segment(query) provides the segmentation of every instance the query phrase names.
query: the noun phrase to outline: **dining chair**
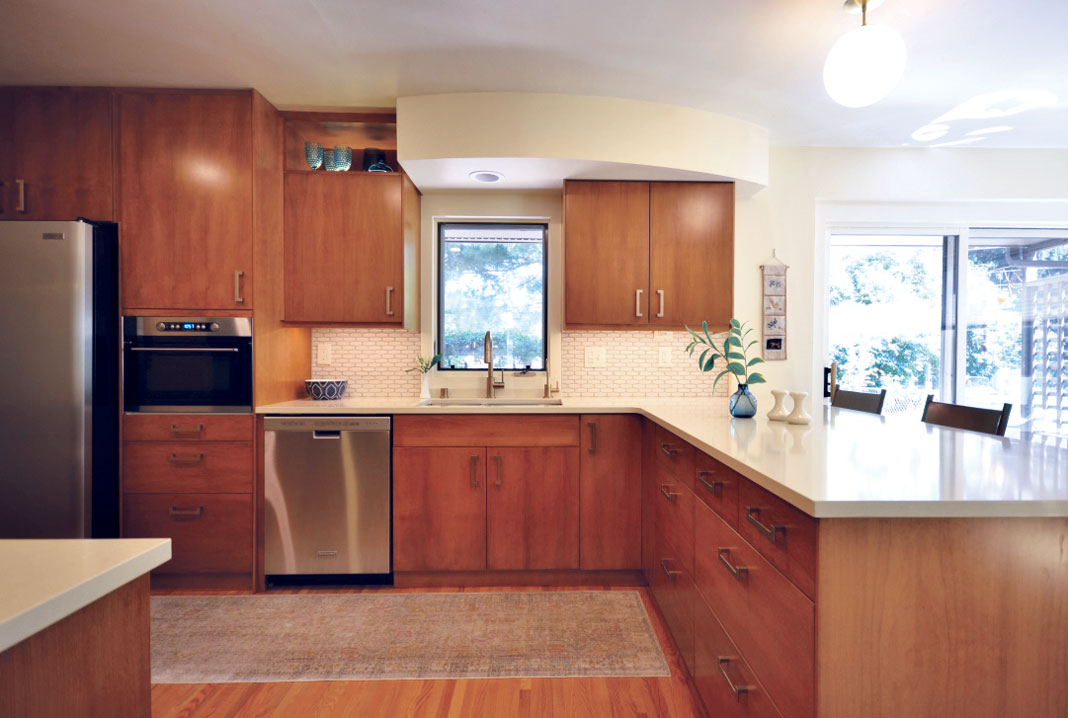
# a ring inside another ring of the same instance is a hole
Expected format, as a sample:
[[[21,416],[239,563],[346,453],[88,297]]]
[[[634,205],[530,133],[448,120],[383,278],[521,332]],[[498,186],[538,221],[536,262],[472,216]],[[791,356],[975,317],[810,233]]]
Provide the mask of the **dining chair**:
[[[933,395],[928,395],[921,420],[926,423],[1004,436],[1012,407],[1011,403],[1005,403],[1002,409],[986,409],[949,403],[934,402]]]
[[[841,389],[836,386],[832,397],[831,406],[841,408],[881,415],[885,400],[886,388],[877,393],[858,392]]]

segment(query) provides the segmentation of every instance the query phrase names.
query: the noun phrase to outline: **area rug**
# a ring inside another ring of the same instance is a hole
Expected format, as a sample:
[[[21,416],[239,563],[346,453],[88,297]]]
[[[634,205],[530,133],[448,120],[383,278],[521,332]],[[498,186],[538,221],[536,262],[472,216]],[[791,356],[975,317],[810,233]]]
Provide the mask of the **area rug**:
[[[671,674],[639,594],[633,591],[556,591],[532,592],[301,594],[241,596],[156,596],[151,599],[152,682],[158,683],[286,682],[290,681],[544,677],[628,677],[667,676]]]

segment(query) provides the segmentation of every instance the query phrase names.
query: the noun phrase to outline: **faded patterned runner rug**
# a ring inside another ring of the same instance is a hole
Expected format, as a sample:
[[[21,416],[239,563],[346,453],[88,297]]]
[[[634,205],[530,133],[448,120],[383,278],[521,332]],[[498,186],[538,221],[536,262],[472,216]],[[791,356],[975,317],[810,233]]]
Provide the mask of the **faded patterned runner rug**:
[[[628,677],[669,676],[670,672],[651,623],[637,591],[558,591],[536,592],[293,594],[242,596],[156,596],[151,599],[152,682],[161,683],[285,682],[290,681],[545,677]]]

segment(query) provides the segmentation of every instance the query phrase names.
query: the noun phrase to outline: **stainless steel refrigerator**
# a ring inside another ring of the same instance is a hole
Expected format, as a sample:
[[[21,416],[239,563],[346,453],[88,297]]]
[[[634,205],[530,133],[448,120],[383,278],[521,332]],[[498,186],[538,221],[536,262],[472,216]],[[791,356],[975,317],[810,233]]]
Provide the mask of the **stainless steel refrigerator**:
[[[0,223],[0,538],[118,537],[118,510],[119,334],[117,225],[84,221],[4,221]]]

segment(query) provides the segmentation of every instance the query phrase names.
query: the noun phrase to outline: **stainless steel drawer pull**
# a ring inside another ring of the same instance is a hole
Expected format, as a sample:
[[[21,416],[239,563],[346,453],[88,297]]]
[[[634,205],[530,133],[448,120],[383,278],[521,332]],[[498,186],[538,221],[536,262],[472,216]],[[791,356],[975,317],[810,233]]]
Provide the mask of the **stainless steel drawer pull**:
[[[728,688],[734,696],[737,702],[741,702],[746,698],[752,687],[747,685],[736,685],[730,677],[728,671],[730,664],[735,658],[721,656],[717,658],[718,669],[727,684]]]
[[[661,445],[661,449],[662,453],[670,459],[674,459],[674,457],[680,452],[676,449],[674,449],[672,444],[665,443]]]
[[[773,543],[779,543],[778,536],[785,535],[786,527],[781,525],[766,525],[760,521],[761,508],[746,506],[746,517],[748,522],[758,529],[758,531]]]
[[[597,426],[596,422],[588,422],[587,425],[590,431],[590,446],[588,450],[588,454],[596,454],[597,450]]]
[[[680,494],[677,492],[671,492],[669,484],[663,484],[660,488],[661,493],[664,495],[667,500],[673,502],[677,501],[676,497]]]
[[[746,582],[748,575],[748,567],[732,565],[730,561],[730,548],[721,548],[717,549],[718,558],[721,563],[732,576],[734,578],[740,582]]]
[[[17,179],[15,180],[18,190],[18,199],[16,207],[17,212],[25,213],[26,209],[25,180],[21,179]]]
[[[682,572],[677,570],[672,570],[668,568],[668,559],[661,559],[660,564],[661,568],[664,573],[670,580],[675,581],[677,580],[677,576]]]
[[[197,435],[202,433],[204,429],[204,425],[201,423],[191,427],[183,427],[176,424],[171,424],[169,430],[172,435]]]
[[[174,517],[198,517],[202,515],[204,506],[188,507],[171,506],[169,509],[169,514]]]
[[[182,455],[175,453],[170,453],[169,458],[170,462],[176,465],[183,466],[191,466],[196,465],[202,462],[205,454],[201,453]]]
[[[493,456],[496,466],[496,478],[495,485],[498,487],[502,486],[503,473],[503,469],[502,465],[503,461],[503,457],[499,454]]]
[[[710,476],[712,472],[708,471],[702,471],[697,473],[697,479],[707,490],[716,495],[721,495],[726,482],[719,480],[708,481],[705,477]]]
[[[665,311],[665,299],[664,297],[665,293],[662,289],[657,291],[659,298],[659,311],[656,316],[660,318],[664,317]]]
[[[394,288],[395,287],[389,286],[386,289],[386,316],[393,316],[394,314],[392,299]]]
[[[317,550],[316,555],[321,558],[333,558],[337,557],[339,552],[336,550]]]
[[[136,352],[239,352],[241,349],[234,347],[199,347],[195,348],[191,347],[130,347],[130,350]]]
[[[479,459],[479,455],[472,455],[470,458],[470,482],[472,487],[477,488],[479,487],[479,482],[477,476],[477,468]]]
[[[638,288],[635,293],[635,316],[639,318],[643,316],[641,309],[641,297],[643,290]]]
[[[241,270],[235,270],[234,275],[234,299],[235,303],[243,303],[244,299],[241,292],[241,280],[245,273]]]

